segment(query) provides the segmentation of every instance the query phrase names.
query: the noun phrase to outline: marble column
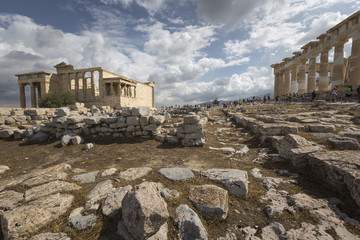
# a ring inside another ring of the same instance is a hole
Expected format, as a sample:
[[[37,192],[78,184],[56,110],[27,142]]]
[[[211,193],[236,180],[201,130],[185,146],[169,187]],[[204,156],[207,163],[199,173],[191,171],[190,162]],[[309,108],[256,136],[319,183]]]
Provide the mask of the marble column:
[[[289,94],[290,90],[290,69],[286,69],[284,75],[284,83],[283,94]]]
[[[297,93],[298,91],[298,71],[299,67],[298,64],[294,64],[292,67],[291,84],[291,93]]]
[[[301,62],[299,66],[299,71],[298,88],[298,92],[299,94],[303,94],[306,93],[307,89],[306,82],[306,62]]]
[[[114,96],[115,94],[114,87],[114,83],[110,83],[110,96]]]
[[[318,91],[321,92],[327,91],[329,90],[328,83],[328,50],[325,50],[325,51],[321,53],[320,60],[320,69],[319,74]]]
[[[360,31],[352,36],[352,45],[350,61],[349,72],[349,83],[353,88],[354,91],[359,85],[360,87]]]
[[[278,79],[278,96],[281,98],[284,94],[284,72],[285,71],[281,70],[278,77],[279,81]]]
[[[76,101],[78,101],[79,91],[79,78],[78,73],[75,73],[75,93]]]
[[[339,86],[344,84],[343,79],[344,81],[344,43],[340,43],[335,46],[334,57],[333,70],[332,87],[334,87]]]
[[[83,99],[86,99],[87,91],[87,79],[84,71],[81,75],[82,75],[83,89]]]
[[[95,98],[95,82],[94,75],[94,71],[91,71],[91,88],[92,98]]]
[[[31,106],[32,108],[36,108],[37,106],[36,99],[36,95],[35,82],[31,82],[30,87],[31,85]]]
[[[312,57],[311,59],[310,57],[309,64],[308,81],[307,88],[307,92],[310,93],[316,90],[316,57]]]
[[[20,107],[22,108],[26,108],[26,102],[25,89],[25,85],[23,84],[19,84],[20,96]]]

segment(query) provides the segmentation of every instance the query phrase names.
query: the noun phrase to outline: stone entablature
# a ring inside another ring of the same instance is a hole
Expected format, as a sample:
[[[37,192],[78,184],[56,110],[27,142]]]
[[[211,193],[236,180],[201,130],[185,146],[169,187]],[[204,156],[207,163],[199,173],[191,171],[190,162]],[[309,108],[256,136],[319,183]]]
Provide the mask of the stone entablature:
[[[296,92],[300,94],[315,91],[323,92],[328,90],[333,87],[343,86],[344,84],[348,84],[355,88],[360,85],[360,10],[330,29],[325,33],[318,36],[316,41],[312,41],[304,45],[301,52],[294,52],[292,58],[284,58],[281,63],[271,65],[274,70],[275,79],[274,84],[274,97]],[[344,57],[344,44],[352,38],[351,56],[348,59]],[[334,53],[334,61],[330,64],[328,54],[333,47],[335,48]],[[316,63],[316,59],[320,53],[320,63]],[[318,78],[316,75],[318,72]]]
[[[57,69],[57,73],[45,72],[46,71],[20,74],[15,74],[18,78],[18,83],[20,90],[20,107],[26,108],[25,86],[30,84],[31,92],[31,107],[37,107],[37,99],[49,92],[61,91],[70,92],[75,96],[77,102],[82,102],[89,107],[92,105],[100,106],[107,105],[118,109],[122,107],[155,107],[155,101],[154,90],[155,82],[144,83],[119,75],[103,69],[102,67],[97,67],[80,69],[76,69],[73,65],[63,62],[53,66]]]

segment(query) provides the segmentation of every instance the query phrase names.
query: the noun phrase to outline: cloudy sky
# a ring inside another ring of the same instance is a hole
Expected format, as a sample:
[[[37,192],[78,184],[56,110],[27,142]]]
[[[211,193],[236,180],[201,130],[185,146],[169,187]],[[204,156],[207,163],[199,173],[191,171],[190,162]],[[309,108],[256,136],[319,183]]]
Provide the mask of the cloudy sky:
[[[184,0],[21,0],[0,0],[0,106],[19,106],[19,97],[17,79],[13,74],[37,71],[55,71],[53,66],[62,61],[68,62],[79,68],[101,66],[105,69],[143,82],[152,81],[156,82],[156,105],[192,104],[204,102],[216,98],[227,100],[242,98],[273,92],[273,78],[271,64],[279,62],[285,57],[291,57],[294,51],[299,51],[301,46],[312,40],[353,13],[360,9],[360,1],[355,0]]]

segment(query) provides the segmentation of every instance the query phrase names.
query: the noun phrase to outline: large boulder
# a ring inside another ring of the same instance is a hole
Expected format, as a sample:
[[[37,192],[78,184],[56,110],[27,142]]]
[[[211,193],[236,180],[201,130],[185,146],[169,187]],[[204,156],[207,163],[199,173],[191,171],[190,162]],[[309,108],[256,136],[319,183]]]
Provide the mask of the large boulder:
[[[225,220],[227,216],[228,210],[228,192],[222,188],[212,185],[202,185],[200,186],[192,186],[190,189],[189,199],[193,204],[201,213],[204,217],[215,218],[221,220]]]
[[[223,169],[213,168],[215,169],[211,169],[204,171],[203,170],[200,174],[204,177],[206,177],[215,182],[221,184],[228,190],[230,194],[237,196],[243,196],[247,195],[248,191],[248,175],[246,171],[244,171],[236,169]]]
[[[157,232],[160,228],[167,220],[169,218],[169,214],[167,210],[167,205],[163,198],[160,196],[160,192],[155,183],[149,182],[145,182],[139,185],[138,185],[126,194],[122,202],[122,216],[124,223],[128,230],[135,238],[140,240],[145,239]]]
[[[175,224],[179,230],[179,239],[186,240],[194,239],[195,240],[207,240],[207,232],[200,219],[198,215],[190,208],[186,204],[182,204],[176,208],[176,212],[178,216],[175,221]]]
[[[48,196],[25,204],[10,211],[4,212],[0,211],[0,215],[1,229],[4,240],[13,239],[20,239],[27,238],[31,234],[37,231],[51,222],[57,219],[62,215],[66,213],[71,206],[73,199],[73,195],[61,194],[57,194]]]
[[[70,144],[70,143],[74,145],[79,145],[82,141],[82,140],[81,136],[78,135],[74,133],[70,133],[65,135],[64,135],[61,140],[62,147],[63,146],[65,146]]]
[[[306,156],[310,153],[324,151],[324,149],[314,143],[310,142],[306,139],[298,135],[294,134],[289,134],[284,137],[280,139],[276,142],[275,147],[279,154],[279,156],[285,159],[289,159],[294,166],[299,168],[303,168],[307,166],[307,161]]]

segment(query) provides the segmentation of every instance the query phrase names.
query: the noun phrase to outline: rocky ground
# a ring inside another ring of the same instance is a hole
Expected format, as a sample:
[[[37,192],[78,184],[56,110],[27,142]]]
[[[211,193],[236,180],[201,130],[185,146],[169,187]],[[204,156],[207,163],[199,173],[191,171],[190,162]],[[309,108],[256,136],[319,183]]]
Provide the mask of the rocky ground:
[[[324,105],[320,106],[293,104],[276,106],[272,105],[252,106],[232,110],[212,109],[206,128],[208,132],[205,146],[188,148],[140,138],[115,142],[103,140],[95,143],[93,148],[86,150],[84,144],[59,147],[59,141],[38,145],[31,145],[17,141],[1,141],[0,146],[0,215],[2,230],[1,239],[186,239],[360,239],[360,211],[356,201],[360,189],[347,189],[350,183],[335,188],[327,175],[315,174],[314,166],[300,166],[303,162],[294,160],[287,149],[283,150],[284,141],[301,141],[296,137],[303,137],[309,141],[312,149],[322,149],[313,154],[336,154],[339,150],[343,156],[351,155],[351,165],[346,169],[354,174],[358,185],[360,176],[352,167],[360,168],[358,125],[355,118],[358,110],[357,104]],[[273,135],[287,135],[287,133],[270,134],[266,125],[276,121],[290,125],[280,129],[295,135],[280,139],[276,148]],[[252,118],[263,125],[244,126],[240,123],[246,118]],[[294,134],[291,129],[295,124],[300,131]],[[351,139],[339,140],[351,136],[346,131],[352,133]],[[315,160],[321,157],[311,155]],[[322,164],[317,167],[327,169]],[[344,179],[335,179],[341,183]]]

